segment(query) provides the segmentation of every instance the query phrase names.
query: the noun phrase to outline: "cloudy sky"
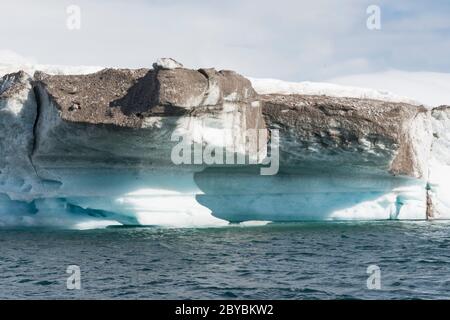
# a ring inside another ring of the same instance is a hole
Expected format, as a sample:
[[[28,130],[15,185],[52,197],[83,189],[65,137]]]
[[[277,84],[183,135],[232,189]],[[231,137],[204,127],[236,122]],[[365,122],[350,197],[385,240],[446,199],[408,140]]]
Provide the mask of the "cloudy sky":
[[[150,67],[157,57],[173,57],[188,67],[205,67],[212,66],[237,70],[247,76],[277,78],[294,81],[309,80],[318,81],[361,73],[373,73],[392,69],[410,71],[450,72],[450,1],[446,0],[320,0],[310,1],[288,0],[230,0],[224,1],[204,0],[156,0],[140,1],[98,0],[94,1],[72,0],[68,1],[54,0],[31,1],[19,0],[0,0],[0,50],[13,53],[42,64],[91,65],[118,67]],[[378,5],[381,9],[381,30],[369,30],[365,24],[369,16],[366,11],[369,5]],[[68,15],[66,11],[68,5],[78,5],[81,10],[81,30],[68,30],[67,25]]]

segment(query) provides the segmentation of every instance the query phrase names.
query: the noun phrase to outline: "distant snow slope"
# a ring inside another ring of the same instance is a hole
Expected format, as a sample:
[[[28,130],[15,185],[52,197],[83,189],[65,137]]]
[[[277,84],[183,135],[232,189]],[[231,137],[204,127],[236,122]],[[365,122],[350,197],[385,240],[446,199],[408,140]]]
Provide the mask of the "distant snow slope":
[[[381,90],[387,90],[394,93],[411,98],[429,106],[450,105],[450,73],[420,72],[411,72],[393,70],[389,71],[370,74],[363,74],[340,77],[328,80],[330,82],[342,85],[348,85],[374,88]]]
[[[292,94],[315,95],[324,95],[336,97],[345,97],[360,98],[373,99],[394,102],[403,102],[418,105],[422,104],[421,103],[410,98],[394,94],[388,91],[382,90],[378,90],[327,83],[313,82],[289,82],[273,79],[265,79],[249,78],[256,91],[261,94]]]
[[[11,73],[22,70],[31,75],[33,75],[35,71],[42,71],[46,73],[55,75],[62,74],[60,75],[79,74],[86,74],[93,73],[102,69],[102,67],[90,66],[62,66],[54,65],[32,64],[28,63],[11,65],[12,64],[3,64],[0,60],[0,77],[6,74]]]
[[[22,70],[31,75],[37,70],[45,72],[51,74],[86,74],[95,72],[99,70],[103,69],[103,67],[95,66],[70,66],[52,65],[38,64],[34,59],[22,56],[12,51],[8,50],[0,50],[0,77],[6,74],[16,72]]]

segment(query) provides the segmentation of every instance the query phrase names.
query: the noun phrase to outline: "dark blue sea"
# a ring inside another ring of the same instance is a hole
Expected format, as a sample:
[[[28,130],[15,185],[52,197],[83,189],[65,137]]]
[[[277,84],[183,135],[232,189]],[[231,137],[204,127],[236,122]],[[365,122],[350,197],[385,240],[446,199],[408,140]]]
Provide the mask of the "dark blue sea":
[[[342,222],[276,224],[254,227],[233,226],[222,228],[200,229],[128,228],[112,228],[85,231],[48,229],[0,229],[0,299],[88,299],[92,298],[105,299],[446,299],[450,298],[450,223],[385,221],[387,222]],[[66,272],[69,265],[79,266],[81,289],[67,289],[67,278],[72,275]],[[372,265],[379,268],[380,289],[369,289],[367,268]]]

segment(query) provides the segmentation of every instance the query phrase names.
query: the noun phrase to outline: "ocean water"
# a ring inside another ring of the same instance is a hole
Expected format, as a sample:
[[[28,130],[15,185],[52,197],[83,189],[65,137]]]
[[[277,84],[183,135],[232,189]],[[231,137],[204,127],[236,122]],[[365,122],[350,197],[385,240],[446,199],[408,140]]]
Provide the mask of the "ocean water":
[[[114,228],[87,231],[43,229],[0,229],[0,298],[69,299],[75,298],[150,299],[440,299],[450,299],[450,223],[386,221],[388,222],[310,223],[273,224],[255,227],[234,226],[222,228],[200,229]],[[368,290],[367,285],[367,267],[374,264],[380,268],[381,290]],[[81,290],[69,290],[66,285],[69,265],[80,266]]]

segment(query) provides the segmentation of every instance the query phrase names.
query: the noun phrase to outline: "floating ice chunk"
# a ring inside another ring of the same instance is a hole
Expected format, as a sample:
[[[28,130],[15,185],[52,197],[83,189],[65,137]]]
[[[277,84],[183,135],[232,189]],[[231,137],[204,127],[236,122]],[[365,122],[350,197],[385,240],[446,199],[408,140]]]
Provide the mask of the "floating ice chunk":
[[[269,224],[273,222],[271,221],[245,221],[240,223],[239,222],[239,226],[246,227],[251,227],[264,226]]]
[[[99,220],[101,221],[95,220],[91,220],[93,221],[88,221],[82,222],[75,224],[75,229],[81,230],[98,229],[105,228],[111,226],[118,226],[123,225],[116,221],[108,220]]]

